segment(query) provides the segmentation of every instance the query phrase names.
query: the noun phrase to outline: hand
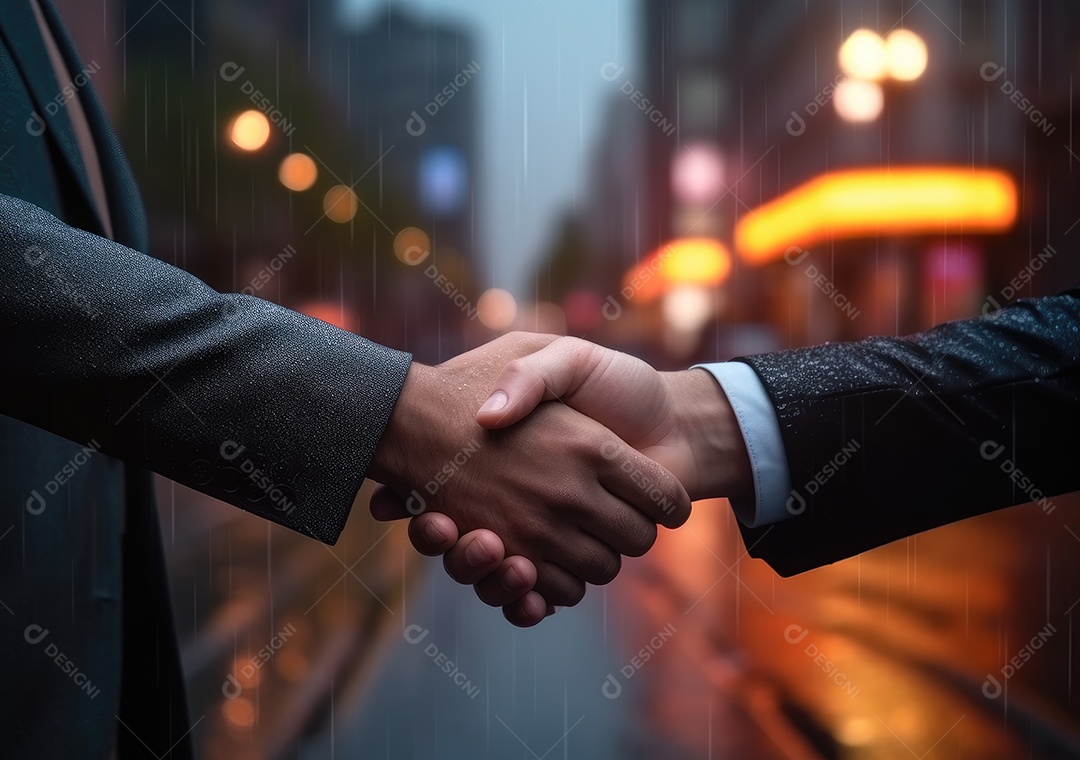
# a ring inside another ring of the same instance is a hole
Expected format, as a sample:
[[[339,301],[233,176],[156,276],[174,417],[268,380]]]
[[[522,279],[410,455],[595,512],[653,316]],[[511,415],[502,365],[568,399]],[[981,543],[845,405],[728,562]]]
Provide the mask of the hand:
[[[494,385],[492,395],[477,414],[477,422],[487,428],[502,428],[520,421],[542,400],[557,399],[597,420],[645,454],[658,461],[681,480],[693,499],[721,496],[750,498],[753,486],[749,460],[740,431],[723,391],[706,370],[660,373],[639,359],[579,339],[560,338],[531,354],[509,363]],[[457,540],[457,527],[443,515],[424,515],[414,519],[409,531],[417,550],[432,554],[446,553],[446,570],[461,582],[470,582],[461,558],[462,545],[479,541],[492,556],[501,560],[505,551],[497,536],[480,531]],[[521,557],[511,557],[517,572],[528,574],[531,570]],[[476,589],[496,581],[498,572],[483,576]],[[442,540],[433,543],[424,532],[436,531]]]
[[[378,519],[394,519],[422,512],[443,513],[461,531],[491,530],[516,558],[495,562],[483,549],[491,547],[486,533],[472,536],[448,554],[447,563],[458,562],[469,571],[461,574],[490,603],[505,605],[519,599],[507,612],[512,622],[528,624],[539,621],[552,605],[575,605],[584,594],[584,582],[607,583],[618,573],[622,555],[639,556],[655,541],[656,522],[675,528],[689,517],[690,503],[687,493],[672,475],[598,423],[561,404],[541,404],[525,423],[506,430],[485,430],[476,422],[474,410],[482,403],[499,371],[510,361],[537,351],[555,340],[550,336],[511,334],[436,367],[413,364],[368,474],[389,487],[372,498],[372,514]],[[501,568],[498,584],[477,574]],[[535,592],[530,592],[531,576],[522,558],[535,567]],[[411,533],[414,540],[429,530],[422,525]]]

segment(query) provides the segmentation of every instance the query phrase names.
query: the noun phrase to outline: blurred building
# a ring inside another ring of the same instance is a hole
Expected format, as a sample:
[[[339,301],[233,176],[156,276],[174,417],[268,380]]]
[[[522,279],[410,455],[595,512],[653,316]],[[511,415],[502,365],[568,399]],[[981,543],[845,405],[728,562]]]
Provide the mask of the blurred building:
[[[419,213],[414,224],[428,232],[437,248],[452,248],[471,261],[475,257],[477,241],[474,216],[476,191],[479,88],[473,80],[480,72],[472,39],[466,29],[438,20],[424,18],[390,4],[383,11],[349,33],[347,51],[350,80],[348,115],[350,130],[367,155],[383,157],[376,169],[384,183],[405,194]]]
[[[620,71],[612,82],[634,108],[645,147],[635,188],[643,199],[638,253],[646,266],[625,273],[624,287],[637,275],[655,272],[664,279],[674,256],[663,247],[687,237],[714,239],[733,255],[723,280],[705,284],[712,300],[704,312],[717,323],[772,324],[792,344],[910,331],[940,321],[976,314],[993,299],[1046,293],[1080,276],[1077,264],[1057,254],[1070,224],[1069,198],[1073,197],[1070,80],[1077,73],[1080,6],[1062,1],[1035,5],[1016,1],[961,3],[943,9],[923,3],[831,1],[814,4],[643,0],[641,74],[636,82]],[[898,170],[943,169],[954,174],[913,174],[910,192],[896,186]],[[879,207],[852,212],[843,192],[872,205],[880,197]],[[964,202],[938,204],[930,198],[954,188]],[[680,283],[665,281],[652,305],[655,310]],[[848,184],[828,182],[849,169],[863,172]]]

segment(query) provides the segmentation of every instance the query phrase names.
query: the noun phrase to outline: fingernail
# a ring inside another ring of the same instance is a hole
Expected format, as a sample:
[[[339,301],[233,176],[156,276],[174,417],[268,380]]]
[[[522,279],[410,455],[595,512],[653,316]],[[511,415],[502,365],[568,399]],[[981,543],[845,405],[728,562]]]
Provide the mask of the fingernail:
[[[465,557],[467,561],[472,567],[477,568],[485,567],[491,563],[494,558],[480,540],[475,540],[465,549]]]
[[[506,393],[500,390],[492,394],[479,409],[479,413],[493,412],[498,411],[504,408],[508,402],[508,398]]]
[[[424,527],[424,534],[427,539],[434,544],[441,546],[446,542],[446,535],[435,522],[429,522]]]
[[[511,566],[503,576],[502,584],[505,589],[509,591],[517,591],[525,587],[526,583],[524,578],[516,567]]]

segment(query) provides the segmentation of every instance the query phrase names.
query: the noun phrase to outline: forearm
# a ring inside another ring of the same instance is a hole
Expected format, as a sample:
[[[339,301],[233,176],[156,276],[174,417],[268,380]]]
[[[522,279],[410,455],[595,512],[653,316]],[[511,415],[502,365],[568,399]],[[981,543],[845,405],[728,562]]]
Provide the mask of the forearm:
[[[6,326],[2,358],[8,380],[0,411],[79,442],[95,441],[107,453],[324,540],[334,541],[344,522],[407,371],[409,356],[386,350],[349,333],[256,298],[218,294],[196,278],[155,259],[70,227],[23,201],[0,196],[1,317]]]
[[[1056,297],[1021,302],[990,318],[949,323],[907,338],[876,338],[852,344],[833,344],[746,358],[765,383],[780,418],[793,486],[792,511],[800,518],[777,525],[772,532],[746,531],[748,545],[761,541],[754,553],[761,553],[783,573],[798,572],[908,535],[975,514],[1080,488],[1080,472],[1075,467],[1075,432],[1080,421],[1080,302],[1075,291]],[[816,541],[805,541],[809,529]]]

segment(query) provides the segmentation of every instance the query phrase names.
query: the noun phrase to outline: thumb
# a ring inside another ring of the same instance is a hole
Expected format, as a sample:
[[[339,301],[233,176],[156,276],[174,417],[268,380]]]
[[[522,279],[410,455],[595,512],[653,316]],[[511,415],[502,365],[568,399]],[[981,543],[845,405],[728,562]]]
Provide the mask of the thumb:
[[[570,338],[560,338],[540,350],[510,362],[503,369],[494,384],[492,393],[477,412],[476,421],[481,427],[492,429],[507,427],[523,419],[543,401],[560,399],[587,379],[597,364],[593,358],[594,350],[601,348],[588,342]]]

